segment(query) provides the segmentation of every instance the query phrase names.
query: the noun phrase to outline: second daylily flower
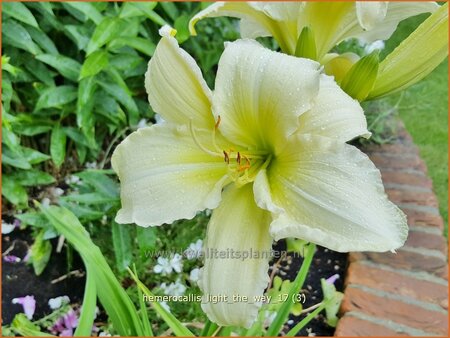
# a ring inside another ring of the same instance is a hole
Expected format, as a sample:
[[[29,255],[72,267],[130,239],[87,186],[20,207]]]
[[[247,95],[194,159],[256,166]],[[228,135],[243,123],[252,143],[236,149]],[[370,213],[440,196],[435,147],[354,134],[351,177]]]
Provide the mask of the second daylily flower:
[[[199,282],[205,296],[226,295],[228,300],[214,304],[206,301],[201,305],[209,318],[218,324],[248,327],[253,323],[261,302],[254,298],[261,296],[269,283],[268,268],[272,241],[287,237],[301,238],[338,251],[387,251],[400,247],[407,237],[406,217],[385,195],[379,172],[365,154],[345,143],[355,137],[369,135],[361,106],[343,92],[331,78],[320,73],[320,63],[271,51],[250,40],[240,40],[227,44],[219,63],[214,92],[209,89],[194,59],[178,46],[172,29],[163,26],[162,37],[150,62],[145,82],[150,104],[167,121],[163,124],[140,129],[129,136],[115,149],[111,164],[121,180],[122,207],[115,220],[120,223],[135,223],[141,226],[155,226],[185,218],[193,218],[200,210],[213,209],[204,245],[205,259]],[[232,302],[233,295],[248,297],[246,302]]]

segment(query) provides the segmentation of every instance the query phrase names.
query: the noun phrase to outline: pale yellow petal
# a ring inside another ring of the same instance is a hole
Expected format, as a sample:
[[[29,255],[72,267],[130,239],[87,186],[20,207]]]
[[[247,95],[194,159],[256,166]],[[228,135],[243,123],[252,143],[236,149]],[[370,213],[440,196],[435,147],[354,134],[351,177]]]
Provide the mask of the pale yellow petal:
[[[320,86],[319,93],[312,108],[307,112],[300,116],[300,126],[298,132],[302,134],[310,134],[326,136],[338,140],[345,142],[349,141],[356,137],[362,136],[367,137],[371,135],[367,128],[367,124],[364,112],[358,101],[352,98],[343,91],[335,82],[332,77],[325,75],[321,75]]]
[[[210,320],[222,326],[235,326],[249,328],[256,318],[261,303],[261,297],[269,281],[268,271],[272,240],[269,234],[270,213],[257,207],[253,199],[252,184],[239,188],[232,184],[224,190],[222,202],[218,208],[214,210],[208,226],[206,240],[204,246],[205,262],[202,270],[199,284],[204,294],[203,298],[202,307]],[[210,297],[221,297],[225,297],[214,303]],[[240,298],[232,298],[239,295]]]
[[[193,218],[197,212],[208,208],[213,209],[220,203],[222,186],[227,183],[227,169],[222,156],[214,157],[202,151],[194,142],[188,129],[174,126],[166,122],[165,124],[142,128],[128,136],[116,149],[112,157],[112,165],[119,177],[121,184],[121,196],[122,208],[115,219],[119,223],[135,223],[142,226],[160,225],[184,218],[189,219]],[[211,134],[197,130],[197,138],[207,144],[211,139]]]
[[[211,92],[202,76],[201,72],[195,61],[189,54],[179,47],[176,39],[171,35],[171,31],[167,29],[160,29],[163,36],[157,46],[154,54],[149,63],[147,72],[145,76],[145,85],[148,95],[149,101],[154,111],[158,113],[167,121],[181,125],[189,125],[191,119],[194,126],[201,128],[212,129],[215,123],[211,110]]]
[[[318,92],[319,82],[319,64],[313,61],[294,57],[268,50],[252,40],[239,40],[227,45],[219,63],[213,100],[213,110],[216,116],[221,115],[221,122],[219,129],[224,136],[241,146],[271,152],[282,146],[289,135],[296,131],[298,127],[298,116],[310,109]]]
[[[286,211],[277,215],[269,230],[276,240],[286,237],[294,237],[313,242],[336,251],[385,251],[397,249],[404,244],[407,236],[408,228],[405,215],[392,203],[388,200],[384,190],[379,171],[366,155],[353,146],[324,137],[307,135],[294,137],[283,153],[278,156],[268,171],[268,176],[273,202]]]

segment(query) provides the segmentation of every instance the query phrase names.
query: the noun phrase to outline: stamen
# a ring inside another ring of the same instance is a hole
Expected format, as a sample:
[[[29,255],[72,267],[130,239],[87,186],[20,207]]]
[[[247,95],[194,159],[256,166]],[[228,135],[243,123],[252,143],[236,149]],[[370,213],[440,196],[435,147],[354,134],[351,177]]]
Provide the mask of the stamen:
[[[237,152],[237,156],[236,161],[239,165],[241,161],[241,156],[239,152]]]
[[[215,129],[218,129],[219,126],[221,121],[221,117],[222,116],[218,115],[218,119],[215,125]]]
[[[228,165],[230,161],[228,153],[224,150],[223,152],[224,156],[224,160]]]
[[[203,146],[199,141],[195,133],[194,126],[193,128],[192,118],[189,122],[189,126],[192,137],[196,145],[202,150],[206,153],[212,156],[218,157],[222,157],[222,154],[215,152],[213,152]]]

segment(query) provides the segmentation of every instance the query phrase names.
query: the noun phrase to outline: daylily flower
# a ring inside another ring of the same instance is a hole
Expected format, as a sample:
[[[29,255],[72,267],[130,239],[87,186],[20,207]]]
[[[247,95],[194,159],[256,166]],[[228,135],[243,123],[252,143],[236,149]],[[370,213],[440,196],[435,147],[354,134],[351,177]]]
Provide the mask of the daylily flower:
[[[157,226],[180,219],[189,219],[205,208],[213,209],[204,245],[205,257],[199,285],[205,296],[227,295],[230,301],[213,304],[204,300],[202,307],[210,319],[218,324],[248,327],[253,323],[261,303],[253,298],[262,295],[269,282],[268,267],[272,241],[287,237],[301,238],[338,251],[385,251],[400,247],[406,239],[407,228],[405,215],[386,198],[379,172],[366,155],[346,142],[356,137],[369,135],[362,108],[336,85],[332,78],[320,73],[320,63],[271,51],[252,40],[240,40],[227,44],[219,62],[214,93],[210,90],[193,58],[178,46],[173,30],[166,26],[159,31],[162,37],[149,64],[145,82],[151,107],[167,121],[163,124],[140,129],[129,136],[116,148],[112,158],[112,166],[120,178],[122,207],[115,218],[118,223],[135,223],[141,226]],[[230,250],[242,255],[251,251],[259,254],[243,260],[229,255]],[[232,302],[232,295],[248,296],[248,302]]]
[[[24,313],[29,320],[32,320],[35,311],[36,305],[36,301],[34,296],[32,295],[26,295],[28,296],[20,297],[12,299],[12,304],[18,304],[22,305]]]
[[[267,36],[273,36],[283,51],[288,54],[295,55],[298,38],[304,27],[310,27],[314,33],[317,55],[319,61],[338,43],[349,38],[357,38],[368,43],[378,40],[387,40],[397,28],[399,22],[409,17],[423,13],[435,11],[439,6],[434,2],[365,2],[217,2],[206,8],[193,17],[190,22],[190,28],[191,34],[195,35],[195,25],[199,20],[209,17],[231,16],[241,19],[240,23],[241,37],[246,38],[253,38]]]
[[[271,36],[276,40],[284,53],[319,61],[325,68],[325,73],[334,76],[337,83],[352,97],[362,101],[388,95],[414,84],[431,72],[447,56],[448,28],[447,4],[440,7],[436,2],[378,2],[374,1],[354,2],[315,2],[217,2],[195,15],[190,22],[190,33],[195,35],[195,23],[204,18],[211,17],[229,16],[240,18],[241,37],[250,38]],[[357,55],[351,52],[340,54],[331,52],[332,48],[342,41],[351,38],[358,38],[361,43],[370,44],[375,41],[388,39],[401,21],[411,16],[428,12],[437,13],[440,9],[442,13],[435,18],[430,16],[412,35],[393,51],[393,57],[388,56],[379,64],[378,55],[373,55],[371,62],[365,62]],[[357,67],[360,60],[364,66]],[[351,84],[364,83],[355,87]],[[417,62],[411,63],[412,57]]]

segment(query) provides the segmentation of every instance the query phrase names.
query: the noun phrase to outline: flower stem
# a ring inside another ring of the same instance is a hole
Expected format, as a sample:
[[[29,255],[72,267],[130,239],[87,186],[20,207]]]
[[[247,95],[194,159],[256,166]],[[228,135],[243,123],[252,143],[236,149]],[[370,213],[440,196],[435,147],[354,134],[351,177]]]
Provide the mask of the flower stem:
[[[316,244],[310,243],[305,249],[304,259],[301,267],[295,279],[289,292],[288,298],[283,304],[277,314],[274,320],[270,326],[267,332],[266,336],[277,336],[284,324],[288,317],[292,307],[294,304],[295,295],[300,291],[304,283],[310,267],[315,252]]]
[[[319,313],[326,307],[327,303],[328,302],[321,302],[319,307],[317,307],[314,311],[309,314],[302,320],[293,327],[293,328],[285,335],[290,337],[294,336],[305,326]]]

